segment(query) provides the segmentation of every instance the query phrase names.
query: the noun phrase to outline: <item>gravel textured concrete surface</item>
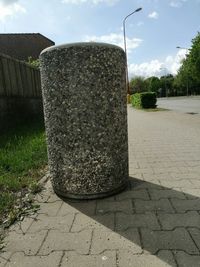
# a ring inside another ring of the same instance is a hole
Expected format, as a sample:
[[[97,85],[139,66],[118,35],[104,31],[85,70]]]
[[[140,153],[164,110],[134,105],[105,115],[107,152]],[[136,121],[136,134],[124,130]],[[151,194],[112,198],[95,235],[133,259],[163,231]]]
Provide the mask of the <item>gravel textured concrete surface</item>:
[[[200,131],[200,116],[178,113],[171,111],[149,112],[135,110],[128,106],[130,176],[129,185],[126,191],[114,196],[103,199],[83,201],[62,200],[54,194],[49,181],[47,183],[43,192],[35,198],[41,206],[36,217],[28,217],[23,221],[12,226],[5,240],[6,246],[0,256],[0,266],[20,266],[33,267],[37,266],[68,267],[104,266],[113,267],[162,267],[167,266],[190,267],[200,267],[200,261]]]

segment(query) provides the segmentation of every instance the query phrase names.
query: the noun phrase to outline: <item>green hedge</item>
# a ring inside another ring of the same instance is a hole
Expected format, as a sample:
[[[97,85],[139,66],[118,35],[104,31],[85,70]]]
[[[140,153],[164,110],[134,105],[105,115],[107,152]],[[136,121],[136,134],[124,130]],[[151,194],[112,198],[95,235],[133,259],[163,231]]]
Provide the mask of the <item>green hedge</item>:
[[[131,102],[133,107],[138,108],[156,108],[156,104],[157,100],[156,97],[156,93],[152,92],[144,92],[140,93],[136,93],[131,96]]]

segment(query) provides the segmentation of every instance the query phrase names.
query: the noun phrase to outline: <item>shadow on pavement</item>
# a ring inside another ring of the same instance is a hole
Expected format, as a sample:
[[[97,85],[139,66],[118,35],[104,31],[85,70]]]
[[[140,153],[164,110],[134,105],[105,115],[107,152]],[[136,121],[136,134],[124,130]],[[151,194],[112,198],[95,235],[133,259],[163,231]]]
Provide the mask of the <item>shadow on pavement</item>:
[[[114,250],[118,251],[118,256],[119,266],[132,266],[131,262],[140,255],[149,254],[147,257],[151,263],[152,257],[156,257],[170,266],[177,266],[177,262],[182,266],[200,266],[200,265],[190,265],[191,255],[196,262],[199,262],[200,248],[200,197],[177,190],[167,188],[160,185],[130,177],[129,184],[126,190],[121,193],[114,196],[102,199],[87,201],[80,201],[66,200],[60,212],[63,214],[69,210],[69,205],[76,210],[75,219],[70,232],[79,232],[85,229],[93,229],[92,242],[90,249],[90,254],[98,254],[102,253],[106,250]]]

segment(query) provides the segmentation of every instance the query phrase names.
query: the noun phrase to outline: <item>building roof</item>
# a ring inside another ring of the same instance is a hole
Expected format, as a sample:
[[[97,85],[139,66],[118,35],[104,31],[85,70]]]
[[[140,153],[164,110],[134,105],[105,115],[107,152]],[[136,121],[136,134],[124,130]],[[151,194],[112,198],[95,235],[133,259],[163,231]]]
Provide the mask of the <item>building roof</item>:
[[[0,52],[20,60],[24,60],[27,61],[29,56],[30,57],[34,58],[32,59],[37,59],[39,56],[41,51],[46,48],[55,45],[55,43],[51,40],[39,33],[12,33],[10,34],[0,34]]]

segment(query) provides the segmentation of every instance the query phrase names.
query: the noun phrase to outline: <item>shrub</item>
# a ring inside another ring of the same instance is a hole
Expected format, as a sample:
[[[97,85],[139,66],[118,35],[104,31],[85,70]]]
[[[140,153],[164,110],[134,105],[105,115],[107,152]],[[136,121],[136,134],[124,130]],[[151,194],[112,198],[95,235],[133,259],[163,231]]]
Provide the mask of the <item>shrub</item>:
[[[156,108],[156,104],[157,100],[156,97],[156,93],[152,92],[144,92],[140,93],[136,93],[131,96],[131,102],[133,107],[138,108]]]

